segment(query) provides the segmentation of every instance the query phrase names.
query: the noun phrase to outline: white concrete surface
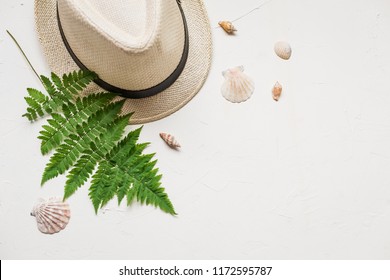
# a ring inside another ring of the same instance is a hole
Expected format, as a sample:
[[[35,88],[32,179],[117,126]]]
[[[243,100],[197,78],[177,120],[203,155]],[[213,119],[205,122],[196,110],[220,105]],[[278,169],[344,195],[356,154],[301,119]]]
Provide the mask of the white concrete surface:
[[[164,175],[163,183],[179,215],[175,218],[150,207],[135,205],[131,208],[111,202],[107,210],[95,215],[85,186],[69,199],[72,210],[72,219],[66,230],[53,236],[43,235],[37,230],[34,219],[28,214],[39,197],[62,196],[65,177],[58,177],[40,188],[40,176],[49,157],[40,156],[38,134],[43,121],[33,124],[21,117],[25,109],[26,87],[42,87],[4,30],[9,29],[17,38],[40,73],[49,73],[34,31],[33,1],[1,0],[0,25],[0,259],[390,259],[390,2],[386,0],[330,0],[326,1],[300,0],[274,0],[235,23],[238,31],[236,36],[228,36],[221,29],[213,28],[214,54],[210,76],[200,93],[184,108],[166,119],[145,125],[141,138],[152,143],[148,151],[157,152],[158,166]],[[242,104],[230,104],[219,94],[223,79],[220,71],[236,65],[245,65],[246,73],[255,79],[256,89],[251,99]],[[262,3],[257,0],[227,1],[205,0],[213,27],[219,20],[236,18]],[[273,46],[277,40],[289,40],[293,49],[292,59],[285,62],[274,55]],[[173,132],[183,145],[181,152],[170,151],[157,135],[162,131]],[[277,79],[284,87],[283,95],[278,104],[272,100],[270,90]]]

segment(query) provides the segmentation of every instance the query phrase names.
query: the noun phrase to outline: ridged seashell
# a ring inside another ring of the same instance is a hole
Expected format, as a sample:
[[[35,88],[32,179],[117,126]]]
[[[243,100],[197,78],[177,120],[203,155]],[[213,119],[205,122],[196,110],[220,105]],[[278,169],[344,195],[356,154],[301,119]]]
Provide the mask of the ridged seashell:
[[[218,23],[226,33],[231,34],[232,34],[236,31],[238,30],[234,27],[234,25],[229,21],[222,21],[218,22]]]
[[[46,201],[41,199],[34,207],[30,215],[36,218],[38,228],[42,233],[49,234],[53,234],[58,232],[64,229],[67,225],[69,221],[71,216],[70,209],[68,203],[64,202],[58,198],[51,198]]]
[[[274,100],[277,101],[278,101],[281,95],[282,91],[282,87],[280,83],[278,82],[276,82],[272,90],[272,95]]]
[[[287,42],[281,41],[275,43],[274,48],[275,53],[281,58],[287,60],[291,57],[292,50],[290,45]]]
[[[168,146],[174,149],[180,148],[181,146],[177,141],[173,135],[166,133],[159,133],[160,137],[166,142]]]
[[[239,66],[227,70],[222,72],[225,79],[224,83],[222,84],[221,91],[224,98],[233,103],[238,103],[243,102],[250,98],[255,88],[253,80],[243,72],[245,67]]]

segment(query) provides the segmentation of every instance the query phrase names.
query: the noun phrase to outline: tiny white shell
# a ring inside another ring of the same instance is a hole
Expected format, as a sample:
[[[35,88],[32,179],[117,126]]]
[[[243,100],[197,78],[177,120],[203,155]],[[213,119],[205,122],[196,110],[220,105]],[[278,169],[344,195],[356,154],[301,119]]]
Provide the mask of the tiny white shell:
[[[282,87],[280,83],[278,82],[276,82],[272,90],[272,95],[274,100],[277,101],[278,101],[281,95],[282,91]]]
[[[51,198],[46,201],[41,199],[34,207],[30,215],[36,218],[38,228],[42,233],[49,234],[53,234],[58,232],[64,229],[67,225],[70,219],[71,215],[68,203],[64,202],[58,198]]]
[[[180,148],[181,146],[177,141],[173,135],[166,133],[159,133],[160,137],[166,142],[168,146],[174,149]]]
[[[243,73],[245,67],[239,66],[227,70],[222,72],[225,79],[224,83],[222,84],[221,91],[225,99],[233,103],[238,103],[243,102],[250,98],[255,88],[253,80],[250,77]]]
[[[292,51],[291,47],[288,43],[283,41],[280,41],[275,43],[274,48],[275,53],[281,58],[285,60],[287,60],[291,57]]]

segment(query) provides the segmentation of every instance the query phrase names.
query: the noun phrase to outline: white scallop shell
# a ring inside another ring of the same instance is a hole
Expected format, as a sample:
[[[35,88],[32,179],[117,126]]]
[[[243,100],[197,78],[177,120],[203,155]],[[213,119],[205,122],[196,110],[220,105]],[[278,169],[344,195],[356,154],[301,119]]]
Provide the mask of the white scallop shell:
[[[250,77],[243,73],[245,67],[239,66],[227,70],[222,72],[225,79],[224,83],[222,84],[221,91],[224,98],[231,102],[236,103],[243,102],[250,98],[255,88],[253,80]]]
[[[281,41],[275,43],[274,48],[275,53],[281,58],[287,60],[291,57],[292,50],[290,45],[287,42]]]
[[[39,201],[34,207],[30,215],[36,218],[38,228],[42,233],[49,234],[53,234],[58,232],[64,229],[68,223],[70,219],[71,215],[68,203],[62,201],[62,199],[56,198],[51,198],[46,201],[44,200]]]
[[[173,135],[166,133],[159,133],[160,137],[166,142],[168,146],[174,149],[180,148],[181,146],[177,141]]]

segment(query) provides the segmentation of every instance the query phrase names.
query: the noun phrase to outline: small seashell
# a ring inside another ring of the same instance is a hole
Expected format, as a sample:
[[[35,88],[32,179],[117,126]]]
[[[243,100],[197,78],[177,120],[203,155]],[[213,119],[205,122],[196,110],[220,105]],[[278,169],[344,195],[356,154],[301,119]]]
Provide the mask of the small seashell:
[[[282,87],[280,83],[278,82],[276,82],[272,90],[273,99],[276,101],[278,101],[281,95],[282,91]]]
[[[65,228],[69,221],[71,216],[70,209],[68,203],[64,202],[58,198],[51,198],[46,201],[41,199],[34,207],[30,215],[36,218],[38,228],[42,233],[49,234],[53,234],[65,229]]]
[[[176,140],[174,136],[170,134],[166,133],[159,133],[160,137],[166,142],[168,146],[174,149],[180,148],[181,146]]]
[[[224,83],[222,84],[221,91],[224,98],[233,103],[238,103],[243,102],[250,98],[255,88],[253,80],[250,77],[243,73],[245,67],[239,66],[227,70],[222,72],[225,79]]]
[[[275,53],[281,58],[285,60],[288,60],[291,56],[292,51],[291,47],[288,43],[283,41],[280,41],[275,43],[274,48]]]
[[[221,21],[217,23],[222,27],[225,32],[229,34],[233,34],[233,33],[238,30],[234,27],[234,25],[229,21]]]

